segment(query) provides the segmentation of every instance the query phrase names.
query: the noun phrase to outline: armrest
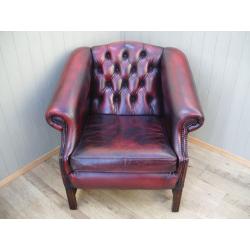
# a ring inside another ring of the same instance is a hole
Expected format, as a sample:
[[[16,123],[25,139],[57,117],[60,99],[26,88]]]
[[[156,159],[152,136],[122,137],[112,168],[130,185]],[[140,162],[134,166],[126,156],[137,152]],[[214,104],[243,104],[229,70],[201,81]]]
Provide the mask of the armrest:
[[[163,95],[164,112],[170,133],[171,142],[179,160],[179,164],[188,161],[187,146],[187,138],[188,132],[192,131],[201,127],[204,121],[204,117],[196,92],[191,72],[185,55],[180,51],[174,48],[164,48],[161,65],[161,75]]]
[[[46,119],[49,125],[62,132],[62,141],[61,156],[65,162],[69,160],[68,159],[80,137],[80,133],[84,122],[84,118],[88,111],[89,105],[89,98],[91,75],[91,64],[92,62],[90,48],[77,48],[71,55],[65,67],[58,85],[53,98],[46,112]],[[70,171],[69,166],[66,166],[66,172]]]

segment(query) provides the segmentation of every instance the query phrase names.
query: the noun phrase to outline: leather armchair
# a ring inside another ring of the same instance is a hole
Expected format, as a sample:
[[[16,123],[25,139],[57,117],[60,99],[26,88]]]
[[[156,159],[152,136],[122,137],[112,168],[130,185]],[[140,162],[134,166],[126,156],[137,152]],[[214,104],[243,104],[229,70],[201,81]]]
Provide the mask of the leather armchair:
[[[173,200],[172,211],[178,211],[188,163],[187,144],[187,133],[200,127],[204,123],[204,118],[195,89],[191,73],[185,55],[180,51],[174,48],[165,48],[137,42],[117,42],[111,44],[87,48],[78,48],[72,54],[64,70],[53,99],[46,113],[46,119],[50,125],[61,132],[62,138],[60,157],[60,167],[70,209],[77,209],[77,204],[75,195],[77,188],[111,188],[134,189],[173,189]]]

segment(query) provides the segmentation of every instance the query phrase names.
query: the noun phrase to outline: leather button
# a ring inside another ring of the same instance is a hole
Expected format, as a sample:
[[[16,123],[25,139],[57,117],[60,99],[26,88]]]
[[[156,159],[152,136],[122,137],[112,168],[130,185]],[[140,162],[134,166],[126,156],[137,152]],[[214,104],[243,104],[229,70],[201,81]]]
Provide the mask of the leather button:
[[[122,57],[124,60],[128,59],[129,55],[127,51],[124,51],[122,55]]]
[[[118,64],[115,64],[114,69],[115,73],[119,73],[120,72],[120,68]]]
[[[132,65],[131,70],[131,74],[132,74],[136,73],[137,69],[136,65],[134,65],[136,64]]]
[[[153,101],[153,97],[151,95],[147,94],[146,99],[147,103],[149,104]]]
[[[133,103],[135,103],[137,99],[137,95],[138,94],[134,93],[132,94],[131,94],[130,98],[130,102]]]
[[[148,72],[152,72],[154,70],[154,66],[153,63],[150,63],[148,66]]]
[[[99,63],[97,66],[97,72],[101,74],[103,73],[103,70],[101,65]]]
[[[128,88],[128,80],[127,79],[123,79],[122,81],[121,88]]]
[[[145,50],[142,50],[140,53],[139,57],[142,59],[146,57],[147,54]]]
[[[102,103],[104,98],[103,99],[103,95],[99,95],[98,99],[100,103]]]
[[[106,81],[105,85],[106,83],[106,87],[111,88],[113,88],[113,85],[111,81],[109,80],[107,81]]]
[[[140,87],[144,87],[145,85],[145,79],[141,79],[139,83],[139,85]]]
[[[120,102],[120,94],[118,93],[114,93],[113,98],[113,102],[116,103]]]
[[[111,54],[108,50],[105,54],[105,58],[108,60],[112,59],[111,58]]]

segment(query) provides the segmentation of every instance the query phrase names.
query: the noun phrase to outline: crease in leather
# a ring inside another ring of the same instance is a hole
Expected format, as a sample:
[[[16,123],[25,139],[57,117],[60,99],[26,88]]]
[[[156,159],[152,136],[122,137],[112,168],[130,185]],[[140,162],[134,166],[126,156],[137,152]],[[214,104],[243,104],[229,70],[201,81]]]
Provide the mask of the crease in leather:
[[[161,119],[155,116],[129,116],[103,115],[97,114],[99,115],[90,115],[82,134],[82,138],[77,146],[70,159],[73,170],[86,169],[89,171],[106,171],[111,169],[115,172],[123,172],[126,168],[130,171],[147,171],[151,172],[156,171],[165,172],[174,171],[176,168],[177,157],[169,145],[165,133]]]

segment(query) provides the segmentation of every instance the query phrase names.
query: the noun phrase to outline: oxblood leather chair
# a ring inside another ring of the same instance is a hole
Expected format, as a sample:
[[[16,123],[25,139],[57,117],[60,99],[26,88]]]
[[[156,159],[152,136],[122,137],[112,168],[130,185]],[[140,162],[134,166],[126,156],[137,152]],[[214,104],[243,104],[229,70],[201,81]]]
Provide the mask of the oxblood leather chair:
[[[62,139],[60,155],[60,165],[70,209],[77,209],[77,204],[75,195],[77,188],[110,188],[133,189],[172,189],[173,195],[172,211],[178,211],[188,163],[187,144],[187,138],[188,132],[195,130],[203,124],[204,118],[195,90],[191,74],[186,57],[182,52],[174,48],[164,48],[136,42],[119,42],[90,48],[78,48],[72,54],[65,68],[53,99],[46,113],[46,119],[51,126],[62,132]]]

